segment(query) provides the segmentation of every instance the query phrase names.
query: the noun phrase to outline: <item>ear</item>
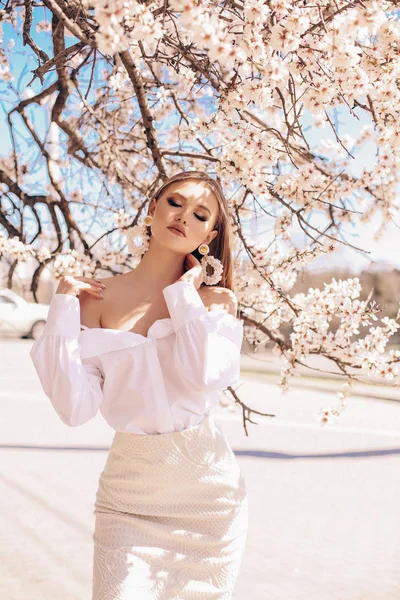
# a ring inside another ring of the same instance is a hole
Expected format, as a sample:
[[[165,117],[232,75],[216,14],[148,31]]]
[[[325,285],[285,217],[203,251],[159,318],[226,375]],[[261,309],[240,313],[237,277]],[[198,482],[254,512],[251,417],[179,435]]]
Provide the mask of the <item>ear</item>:
[[[156,206],[157,203],[155,198],[153,197],[150,202],[149,205],[149,207],[148,214],[152,216],[154,215],[154,213]]]
[[[208,246],[214,238],[218,235],[218,231],[216,230],[214,230],[210,232],[206,238],[207,239],[203,242],[206,243]]]

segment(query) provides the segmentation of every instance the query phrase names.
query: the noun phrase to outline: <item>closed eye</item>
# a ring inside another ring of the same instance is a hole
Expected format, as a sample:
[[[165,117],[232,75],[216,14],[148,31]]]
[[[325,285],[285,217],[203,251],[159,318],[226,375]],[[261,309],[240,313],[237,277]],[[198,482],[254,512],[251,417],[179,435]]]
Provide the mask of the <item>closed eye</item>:
[[[178,207],[182,206],[176,203],[170,198],[168,198],[168,203],[173,206],[180,206]],[[201,216],[194,213],[196,217],[200,220],[204,222],[208,220],[207,218]]]

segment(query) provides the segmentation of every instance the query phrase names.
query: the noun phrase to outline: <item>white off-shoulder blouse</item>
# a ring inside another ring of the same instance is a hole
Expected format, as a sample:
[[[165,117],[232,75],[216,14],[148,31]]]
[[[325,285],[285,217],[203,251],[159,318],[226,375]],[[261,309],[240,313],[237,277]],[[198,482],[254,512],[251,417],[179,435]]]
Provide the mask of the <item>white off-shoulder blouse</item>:
[[[240,354],[243,337],[243,322],[220,307],[209,311],[204,304],[195,286],[191,282],[178,281],[162,289],[170,317],[157,320],[149,329],[147,336],[129,331],[104,328],[88,328],[80,324],[80,306],[78,298],[72,295],[55,293],[51,301],[47,321],[42,335],[33,344],[30,354],[44,391],[61,420],[69,426],[78,426],[92,419],[99,410],[114,431],[147,434],[156,434],[182,430],[197,425],[217,402],[223,389],[238,382],[240,377]]]

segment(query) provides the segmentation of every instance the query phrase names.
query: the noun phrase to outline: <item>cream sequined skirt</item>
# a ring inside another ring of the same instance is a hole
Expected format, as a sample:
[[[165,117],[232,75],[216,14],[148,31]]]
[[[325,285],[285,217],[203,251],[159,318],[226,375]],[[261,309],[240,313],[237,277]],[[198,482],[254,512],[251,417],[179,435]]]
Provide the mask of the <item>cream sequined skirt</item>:
[[[95,516],[92,600],[227,600],[231,598],[244,551],[248,522],[248,502],[245,482],[235,456],[221,430],[209,413],[200,424],[182,431],[153,435],[144,435],[116,432],[103,470],[100,476],[94,511]]]

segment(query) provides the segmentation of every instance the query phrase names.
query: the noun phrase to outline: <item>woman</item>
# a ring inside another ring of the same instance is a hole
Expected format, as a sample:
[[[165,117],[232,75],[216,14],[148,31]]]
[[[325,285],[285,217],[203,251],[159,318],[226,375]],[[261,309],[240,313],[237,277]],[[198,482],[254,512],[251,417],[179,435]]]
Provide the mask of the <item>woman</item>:
[[[82,277],[63,276],[52,300],[44,333],[34,344],[30,353],[44,389],[61,419],[69,426],[76,426],[91,420],[99,410],[115,432],[105,466],[100,476],[94,510],[95,515],[92,600],[227,600],[231,598],[244,550],[248,520],[248,507],[245,481],[229,444],[209,413],[216,403],[222,390],[239,380],[243,323],[236,317],[237,307],[232,281],[230,217],[226,200],[218,183],[202,171],[180,172],[166,181],[151,200],[143,229],[144,255],[136,268],[124,274],[101,280]],[[216,270],[213,278],[193,254],[198,249],[211,252]],[[144,227],[152,225],[147,238]]]

